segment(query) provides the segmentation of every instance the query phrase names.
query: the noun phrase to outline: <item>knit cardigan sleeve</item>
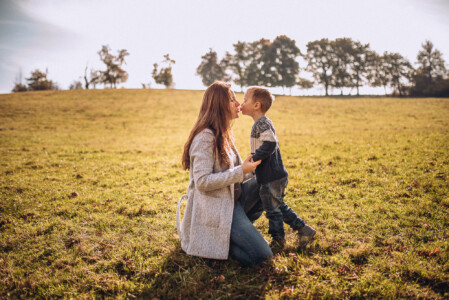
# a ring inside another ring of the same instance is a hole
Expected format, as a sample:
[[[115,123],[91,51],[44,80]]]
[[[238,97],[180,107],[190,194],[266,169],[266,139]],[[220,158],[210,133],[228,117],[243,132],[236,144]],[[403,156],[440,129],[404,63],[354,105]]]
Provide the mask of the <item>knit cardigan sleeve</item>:
[[[233,167],[221,172],[214,173],[214,164],[215,160],[214,153],[214,137],[211,131],[205,130],[201,132],[194,138],[190,147],[190,155],[192,171],[195,184],[198,190],[202,192],[207,192],[223,188],[232,184],[243,181],[243,171],[241,166]]]

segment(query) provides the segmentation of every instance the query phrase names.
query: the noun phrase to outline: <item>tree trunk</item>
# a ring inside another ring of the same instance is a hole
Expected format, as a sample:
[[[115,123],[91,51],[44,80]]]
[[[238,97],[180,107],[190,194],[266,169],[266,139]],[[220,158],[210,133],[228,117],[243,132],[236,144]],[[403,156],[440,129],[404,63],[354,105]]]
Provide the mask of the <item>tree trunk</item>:
[[[87,77],[87,67],[86,65],[84,77],[85,83],[85,89],[89,89],[89,83],[90,83]]]

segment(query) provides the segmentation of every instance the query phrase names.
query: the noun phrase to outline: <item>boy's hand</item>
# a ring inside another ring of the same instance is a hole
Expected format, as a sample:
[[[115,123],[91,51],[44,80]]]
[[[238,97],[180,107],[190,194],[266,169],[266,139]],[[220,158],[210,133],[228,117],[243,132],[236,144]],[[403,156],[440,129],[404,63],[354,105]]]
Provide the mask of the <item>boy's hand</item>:
[[[252,158],[252,154],[245,159],[245,160],[242,165],[242,169],[244,173],[244,174],[252,172],[254,172],[256,168],[261,162],[261,160],[254,162]]]

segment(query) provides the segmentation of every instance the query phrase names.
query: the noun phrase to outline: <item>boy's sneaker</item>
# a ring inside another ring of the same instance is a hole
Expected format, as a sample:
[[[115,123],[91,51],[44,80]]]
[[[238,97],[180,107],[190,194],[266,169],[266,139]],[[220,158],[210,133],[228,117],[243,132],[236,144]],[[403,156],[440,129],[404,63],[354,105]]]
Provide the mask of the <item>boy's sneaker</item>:
[[[304,226],[296,230],[297,236],[298,234],[299,243],[299,247],[303,247],[307,245],[313,238],[317,231],[308,225],[306,223]]]
[[[275,254],[280,252],[284,249],[286,242],[285,238],[283,239],[273,239],[269,246],[272,250],[273,254],[274,252]]]

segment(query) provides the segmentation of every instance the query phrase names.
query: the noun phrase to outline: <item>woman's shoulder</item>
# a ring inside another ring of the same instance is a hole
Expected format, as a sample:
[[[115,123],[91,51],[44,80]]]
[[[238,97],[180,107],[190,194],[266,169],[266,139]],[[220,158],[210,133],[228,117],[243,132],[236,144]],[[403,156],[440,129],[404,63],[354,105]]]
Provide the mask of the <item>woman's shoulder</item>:
[[[212,141],[214,140],[214,135],[212,130],[208,128],[202,130],[194,137],[193,142],[197,142]]]
[[[205,129],[203,130],[202,130],[198,133],[196,135],[193,139],[189,151],[191,156],[193,156],[196,152],[196,154],[203,153],[209,153],[213,148],[214,140],[214,136],[211,130],[209,129]]]

